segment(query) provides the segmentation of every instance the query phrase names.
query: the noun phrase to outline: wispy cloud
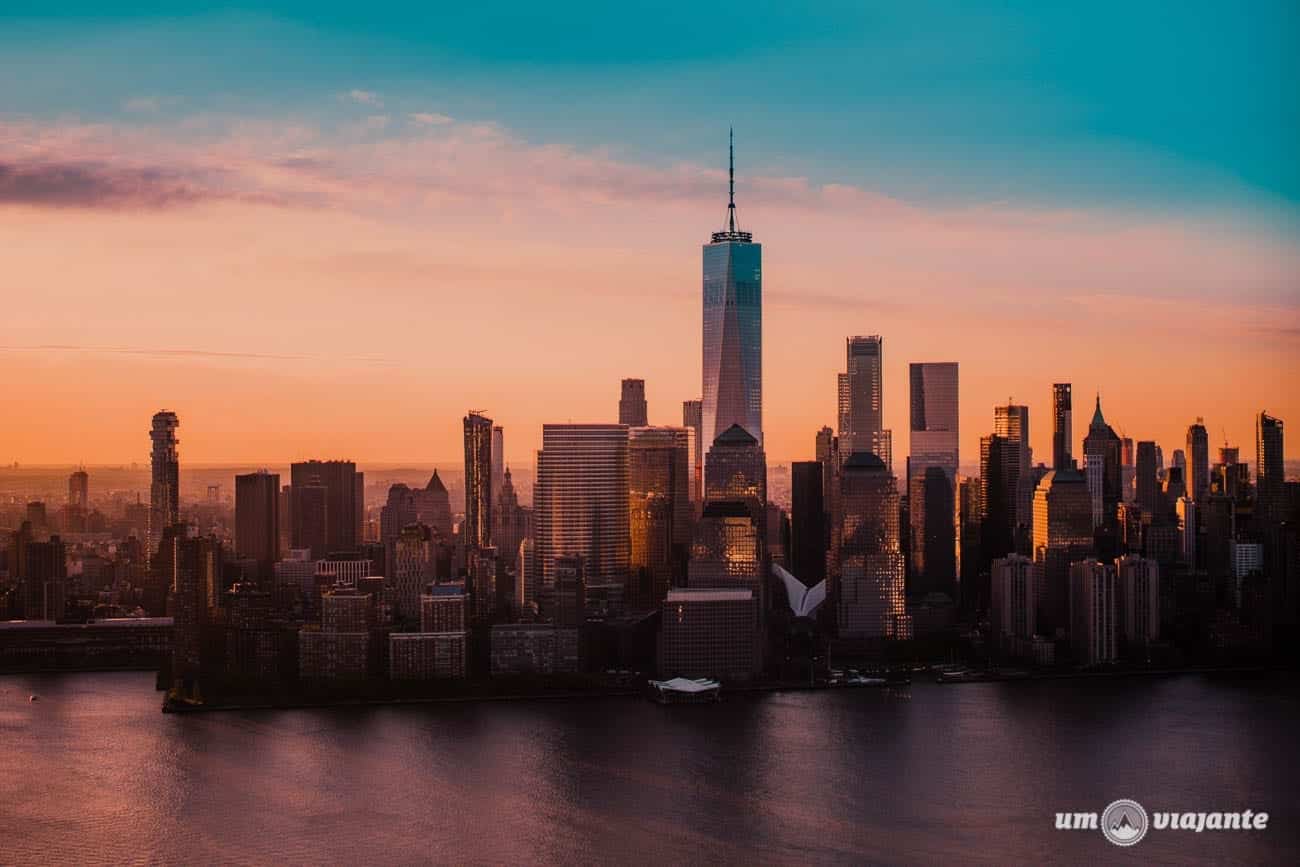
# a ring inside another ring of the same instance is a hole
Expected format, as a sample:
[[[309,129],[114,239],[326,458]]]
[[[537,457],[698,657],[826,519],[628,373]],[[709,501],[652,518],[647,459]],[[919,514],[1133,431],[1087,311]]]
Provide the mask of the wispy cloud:
[[[383,99],[377,92],[357,88],[353,88],[340,96],[346,99],[359,104],[379,108],[383,106]]]
[[[393,364],[392,360],[383,357],[328,354],[238,352],[153,347],[85,346],[62,344],[37,344],[22,346],[10,346],[0,345],[0,352],[41,353],[66,353],[137,356],[161,359],[186,358],[200,360],[218,360],[291,361],[318,362],[323,360],[352,362],[370,365],[385,366]]]
[[[419,112],[408,114],[408,119],[414,123],[427,126],[433,126],[453,123],[454,119],[447,115],[434,112]]]
[[[91,162],[41,162],[20,163],[0,161],[0,203],[65,208],[137,207],[154,208],[194,202],[208,195],[204,189],[182,173],[157,167],[136,168]]]

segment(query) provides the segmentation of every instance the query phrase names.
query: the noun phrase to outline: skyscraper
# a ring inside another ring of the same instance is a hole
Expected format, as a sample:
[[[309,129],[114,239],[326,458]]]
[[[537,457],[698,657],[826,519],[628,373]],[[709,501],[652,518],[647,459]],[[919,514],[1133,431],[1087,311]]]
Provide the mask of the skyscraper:
[[[1155,515],[1160,512],[1160,491],[1157,475],[1157,449],[1154,441],[1139,441],[1136,445],[1136,503],[1147,515]]]
[[[629,379],[622,379],[621,388],[621,395],[619,403],[619,423],[632,427],[643,427],[648,425],[648,412],[645,394],[645,383],[643,379]]]
[[[258,580],[263,589],[270,589],[274,573],[274,564],[279,558],[279,508],[280,476],[262,470],[249,474],[235,475],[235,548],[237,557],[253,559],[257,562]]]
[[[767,478],[765,454],[760,443],[741,425],[736,424],[718,436],[714,441],[706,457],[705,490],[705,503],[733,501],[742,503],[752,516],[755,526],[764,529],[766,521]]]
[[[1285,520],[1286,502],[1283,454],[1284,422],[1261,411],[1257,417],[1257,454],[1256,473],[1257,512],[1263,526],[1272,526]]]
[[[818,461],[792,463],[792,487],[790,571],[807,586],[813,586],[825,578],[828,535],[826,527],[826,508],[824,500],[822,464]]]
[[[1053,469],[1065,469],[1072,465],[1072,397],[1070,383],[1054,383],[1053,391]]]
[[[482,548],[491,545],[492,505],[491,474],[492,470],[492,419],[471,410],[464,420],[465,490],[465,515],[461,531],[462,543],[468,548]]]
[[[1208,434],[1202,418],[1198,417],[1195,423],[1188,426],[1186,440],[1186,459],[1188,463],[1187,485],[1190,498],[1199,503],[1204,503],[1210,487],[1210,471]]]
[[[838,433],[842,455],[848,456],[855,452],[866,452],[878,455],[892,472],[892,432],[883,429],[883,338],[878,335],[846,337],[846,372],[838,376]]]
[[[150,434],[152,444],[151,457],[151,480],[148,537],[148,552],[151,556],[157,549],[163,528],[179,522],[179,491],[178,442],[176,431],[180,422],[174,412],[163,410],[153,416]]]
[[[85,511],[89,510],[88,483],[88,474],[80,469],[69,475],[69,487],[68,506]]]
[[[844,463],[841,478],[841,520],[837,591],[837,619],[839,635],[850,638],[911,638],[911,630],[905,607],[904,590],[904,563],[899,541],[899,502],[895,478],[880,458],[868,452],[855,452]]]
[[[1093,665],[1113,662],[1117,659],[1116,586],[1116,571],[1113,565],[1089,559],[1072,564],[1070,571],[1070,639],[1074,650],[1076,662],[1083,665]]]
[[[364,474],[357,471],[355,462],[339,460],[311,460],[291,464],[291,548],[312,548],[314,557],[320,559],[330,554],[356,551],[361,540],[364,520],[363,486]],[[324,488],[324,503],[318,503],[319,491],[303,492],[299,489],[310,486]]]
[[[763,441],[762,416],[762,328],[761,245],[753,242],[751,233],[739,230],[736,225],[734,194],[734,147],[731,162],[727,224],[724,230],[713,233],[711,242],[703,247],[703,387],[702,424],[704,443],[710,444],[732,425],[739,424],[761,445]]]
[[[958,365],[954,362],[942,363],[914,363],[910,365],[910,452],[907,467],[913,590],[917,592],[942,592],[956,598],[956,576],[955,496],[958,462],[959,410]]]
[[[496,425],[492,427],[491,450],[491,500],[494,505],[498,501],[504,478],[505,461],[504,454],[504,435],[503,426]]]
[[[1118,505],[1122,498],[1121,440],[1102,415],[1098,394],[1095,409],[1084,443],[1085,473],[1092,503],[1094,528],[1105,526],[1112,527],[1116,520]]]
[[[548,424],[543,426],[542,449],[538,452],[534,499],[535,555],[539,571],[540,589],[553,590],[557,557],[574,554],[583,555],[587,584],[625,582],[630,563],[628,428],[619,424]]]
[[[1039,566],[1042,586],[1034,592],[1038,608],[1037,621],[1041,630],[1049,636],[1054,629],[1067,627],[1068,609],[1068,581],[1070,564],[1091,555],[1093,551],[1092,503],[1085,477],[1075,468],[1049,471],[1036,488],[1033,548],[1033,559]]]
[[[701,399],[683,401],[683,426],[692,431],[691,499],[698,509],[703,497],[703,460],[704,444],[702,435],[703,427],[703,403]]]
[[[635,427],[629,429],[629,507],[631,542],[631,579],[627,594],[627,601],[639,610],[657,610],[669,586],[683,573],[690,536],[693,508],[690,496],[689,453],[691,446],[690,430],[683,427]]]

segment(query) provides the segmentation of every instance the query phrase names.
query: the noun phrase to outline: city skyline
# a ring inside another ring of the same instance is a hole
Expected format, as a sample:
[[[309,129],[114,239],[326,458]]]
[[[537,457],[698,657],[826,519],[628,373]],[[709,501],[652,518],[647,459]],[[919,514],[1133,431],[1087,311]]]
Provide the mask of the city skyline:
[[[138,461],[137,419],[163,405],[187,418],[190,462],[284,462],[327,453],[369,462],[450,461],[461,450],[457,418],[480,406],[512,432],[506,460],[522,466],[534,452],[542,423],[614,421],[608,394],[626,377],[644,378],[651,424],[678,424],[677,406],[700,396],[699,242],[723,223],[725,127],[735,122],[742,169],[736,178],[745,227],[767,246],[763,335],[764,448],[775,462],[812,457],[808,430],[835,423],[839,350],[847,334],[886,336],[884,426],[900,459],[911,449],[906,440],[908,364],[950,358],[963,368],[960,453],[976,453],[987,406],[1012,399],[1049,419],[1052,382],[1071,382],[1083,408],[1099,390],[1118,433],[1173,444],[1197,415],[1205,417],[1211,445],[1249,442],[1260,407],[1282,418],[1300,416],[1299,193],[1285,161],[1245,160],[1242,153],[1275,141],[1279,154],[1294,152],[1295,134],[1235,125],[1240,151],[1193,138],[1242,108],[1240,93],[1264,100],[1269,68],[1291,63],[1271,40],[1254,43],[1251,55],[1192,53],[1179,74],[1232,79],[1234,96],[1205,91],[1200,111],[1165,119],[1187,137],[1180,145],[1130,111],[1103,135],[1076,120],[1086,114],[1090,96],[1063,85],[1078,85],[1078,70],[1042,69],[1003,46],[989,45],[990,59],[965,58],[977,74],[1000,61],[1064,87],[1031,114],[1065,142],[1057,148],[1022,135],[1004,115],[937,117],[875,102],[822,111],[801,137],[784,128],[807,115],[797,102],[761,106],[738,94],[733,106],[704,109],[680,98],[722,74],[708,51],[698,67],[639,42],[627,60],[585,59],[612,65],[612,80],[649,63],[665,80],[642,108],[678,106],[653,130],[592,115],[602,97],[579,98],[579,111],[543,120],[517,96],[551,91],[567,78],[565,61],[544,47],[524,88],[518,57],[497,60],[493,72],[447,58],[414,67],[409,79],[377,71],[379,47],[358,48],[358,64],[305,71],[252,97],[220,62],[208,79],[178,74],[170,87],[121,71],[96,82],[92,101],[65,88],[66,74],[103,52],[163,30],[178,38],[146,41],[140,57],[196,71],[177,55],[186,43],[230,24],[229,16],[127,17],[113,25],[83,16],[71,6],[59,44],[69,72],[60,73],[21,44],[51,25],[20,16],[0,36],[0,72],[31,84],[0,113],[0,228],[13,242],[5,254],[11,297],[0,360],[32,417],[72,417],[94,407],[97,436],[79,437],[74,426],[16,426],[0,441],[0,463],[92,464]],[[337,18],[305,33],[294,9],[277,18],[286,64],[339,34]],[[787,42],[767,32],[757,41],[774,70],[799,70],[817,41],[800,27]],[[832,24],[873,43],[935,25],[903,15],[870,26],[848,13]],[[934,42],[916,59],[896,58],[894,81],[900,93],[929,81]],[[962,19],[995,28],[1027,20],[1051,28],[1029,11],[969,12]],[[1270,12],[1215,25],[1260,37],[1270,30]],[[1069,177],[1049,183],[1043,153],[1072,156]],[[1050,456],[1050,427],[1039,424],[1032,443],[1036,455]],[[1123,85],[1106,79],[1091,97],[1125,100]],[[464,88],[420,87],[458,69]],[[972,149],[954,160],[943,143],[956,136]],[[1136,33],[1168,26],[1168,19],[1131,21]],[[979,80],[1004,98],[1008,82]],[[472,375],[457,370],[458,359],[475,357]],[[1156,389],[1134,370],[1158,371]],[[93,239],[62,257],[70,239]]]

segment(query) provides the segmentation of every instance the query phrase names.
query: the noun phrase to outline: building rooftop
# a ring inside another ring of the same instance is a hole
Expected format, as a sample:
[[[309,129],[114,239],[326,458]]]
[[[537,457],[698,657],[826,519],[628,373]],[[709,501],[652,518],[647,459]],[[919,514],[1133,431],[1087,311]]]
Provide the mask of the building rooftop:
[[[714,445],[721,444],[728,446],[747,445],[756,445],[757,441],[744,427],[737,423],[727,429],[714,440]]]
[[[849,469],[888,470],[882,459],[873,453],[862,451],[858,451],[851,454],[844,464],[844,468]]]
[[[670,589],[666,597],[667,602],[704,602],[727,601],[749,601],[753,599],[753,592],[748,589],[689,588]]]

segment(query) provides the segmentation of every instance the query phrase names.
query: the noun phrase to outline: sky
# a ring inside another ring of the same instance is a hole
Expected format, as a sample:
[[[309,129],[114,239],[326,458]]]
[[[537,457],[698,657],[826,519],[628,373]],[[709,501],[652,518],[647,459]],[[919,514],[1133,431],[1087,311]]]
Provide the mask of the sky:
[[[0,429],[0,463],[119,463],[146,459],[148,417],[162,407],[179,413],[182,461],[275,463],[309,456],[432,463],[458,459],[465,410],[481,409],[505,427],[507,461],[531,467],[543,422],[616,421],[620,378],[644,377],[652,423],[680,424],[682,401],[701,394],[701,246],[726,218],[726,130],[736,127],[738,222],[764,245],[764,428],[770,462],[811,459],[816,429],[835,422],[836,381],[848,334],[884,335],[886,423],[894,429],[896,467],[906,453],[909,362],[960,362],[962,464],[974,464],[997,402],[1028,403],[1036,458],[1049,461],[1051,383],[1074,383],[1076,453],[1098,392],[1107,419],[1122,435],[1159,441],[1168,459],[1199,415],[1215,446],[1226,439],[1253,457],[1256,413],[1300,420],[1300,10],[1293,2],[1047,4],[1018,2],[607,4],[188,3],[43,3],[9,0],[0,9],[0,363],[8,420]],[[1300,436],[1290,436],[1286,456],[1300,457]]]

